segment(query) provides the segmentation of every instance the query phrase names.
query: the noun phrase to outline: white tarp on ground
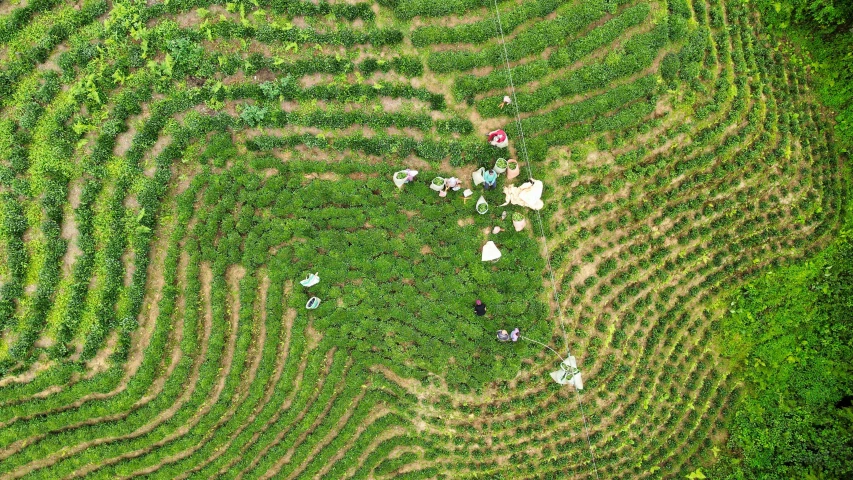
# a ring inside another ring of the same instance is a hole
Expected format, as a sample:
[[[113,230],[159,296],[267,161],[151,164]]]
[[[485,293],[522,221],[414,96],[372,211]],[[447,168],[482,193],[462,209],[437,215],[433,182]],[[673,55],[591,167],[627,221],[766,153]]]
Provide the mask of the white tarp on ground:
[[[504,187],[505,201],[501,206],[510,204],[517,205],[537,210],[542,209],[544,205],[541,199],[543,188],[542,182],[538,180],[532,180],[532,182],[526,182],[517,187],[513,185]]]
[[[501,253],[496,246],[493,241],[488,241],[483,248],[482,255],[482,261],[487,261],[496,260],[501,257]]]
[[[572,385],[578,390],[583,390],[583,384],[580,371],[577,367],[576,359],[574,356],[570,356],[560,364],[560,370],[550,373],[550,376],[558,383],[562,385]]]

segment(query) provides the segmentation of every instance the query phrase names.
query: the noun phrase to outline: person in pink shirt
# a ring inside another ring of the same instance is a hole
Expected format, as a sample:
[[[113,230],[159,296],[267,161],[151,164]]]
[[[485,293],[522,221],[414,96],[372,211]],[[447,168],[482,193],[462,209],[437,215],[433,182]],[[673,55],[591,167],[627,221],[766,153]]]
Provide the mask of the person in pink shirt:
[[[501,130],[496,130],[488,133],[488,140],[491,145],[501,148],[505,148],[508,144],[508,137],[505,131]]]

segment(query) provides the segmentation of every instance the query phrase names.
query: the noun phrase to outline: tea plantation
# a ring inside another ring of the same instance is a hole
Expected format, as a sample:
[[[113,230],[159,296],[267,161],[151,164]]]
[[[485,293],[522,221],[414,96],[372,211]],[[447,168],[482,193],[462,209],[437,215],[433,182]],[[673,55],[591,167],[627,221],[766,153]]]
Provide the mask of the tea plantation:
[[[749,467],[751,450],[731,437],[730,428],[742,401],[752,391],[737,369],[743,361],[725,340],[730,293],[770,271],[813,257],[845,233],[850,175],[834,134],[832,116],[817,102],[807,62],[788,44],[767,32],[757,11],[742,0],[319,0],[76,0],[1,0],[0,5],[0,435],[0,478],[508,478],[589,479],[699,478]],[[532,341],[497,342],[495,330],[517,328],[526,337],[578,358],[585,389],[557,385],[549,376],[561,360]],[[522,174],[488,192],[472,184],[471,173],[502,158],[518,159]],[[543,180],[543,210],[504,206],[503,185]],[[458,176],[474,197],[451,191],[443,198],[429,187],[434,176]],[[507,151],[489,145],[485,134],[500,128],[509,135]],[[502,251],[498,262],[481,262],[481,247],[491,239]],[[421,172],[399,190],[391,176],[406,167]],[[306,289],[298,281],[316,271],[321,283]],[[482,194],[491,207],[481,216],[473,205]],[[513,212],[527,219],[523,231],[512,229]],[[486,316],[473,315],[478,297],[488,307]],[[316,309],[304,308],[312,295],[322,300]]]

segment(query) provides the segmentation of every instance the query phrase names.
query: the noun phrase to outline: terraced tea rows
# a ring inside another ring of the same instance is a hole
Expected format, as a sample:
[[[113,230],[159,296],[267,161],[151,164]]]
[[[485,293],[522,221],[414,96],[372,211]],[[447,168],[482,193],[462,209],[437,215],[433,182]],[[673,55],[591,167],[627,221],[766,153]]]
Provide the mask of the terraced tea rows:
[[[722,420],[740,393],[714,339],[724,307],[717,296],[759,270],[815,251],[835,232],[848,192],[827,122],[812,98],[803,66],[788,61],[740,1],[707,0],[480,1],[379,0],[378,4],[293,0],[214,2],[204,0],[63,2],[24,0],[0,3],[0,221],[0,476],[11,478],[438,478],[681,478],[716,459],[716,448],[726,448]],[[480,216],[454,192],[441,199],[426,185],[433,174],[471,179],[471,172],[508,154],[485,143],[485,132],[504,127],[525,173],[546,183],[542,215],[523,210],[532,227],[516,234],[500,218],[501,192],[483,192],[492,210]],[[549,382],[556,358],[533,343],[495,343],[494,330],[516,326],[527,336],[577,356],[586,382],[582,393]],[[389,175],[407,165],[421,171],[417,181],[397,191]],[[479,248],[494,239],[504,256],[495,264],[481,262]],[[295,282],[316,271],[323,280],[308,292]],[[489,315],[477,318],[470,311],[473,298],[483,298]],[[323,300],[315,311],[303,307],[312,294]],[[513,92],[513,104],[500,108],[502,96]],[[486,234],[494,224],[511,231]]]

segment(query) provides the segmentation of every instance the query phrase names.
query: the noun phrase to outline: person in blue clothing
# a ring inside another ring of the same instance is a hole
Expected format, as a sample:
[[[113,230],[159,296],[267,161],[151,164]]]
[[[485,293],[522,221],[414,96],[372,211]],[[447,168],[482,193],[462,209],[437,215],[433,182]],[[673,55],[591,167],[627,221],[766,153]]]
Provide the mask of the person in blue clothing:
[[[496,188],[497,173],[492,169],[491,169],[484,172],[483,176],[484,182],[484,190],[490,190]]]

